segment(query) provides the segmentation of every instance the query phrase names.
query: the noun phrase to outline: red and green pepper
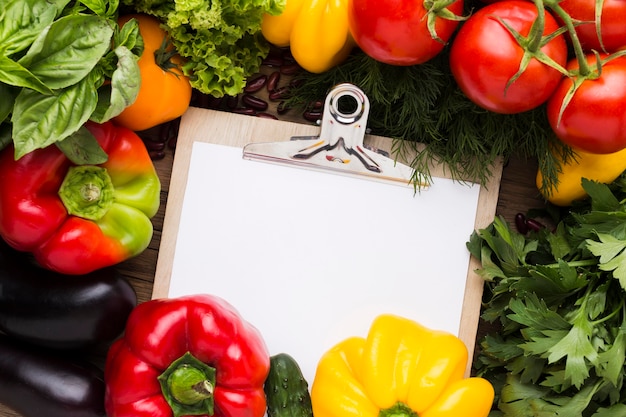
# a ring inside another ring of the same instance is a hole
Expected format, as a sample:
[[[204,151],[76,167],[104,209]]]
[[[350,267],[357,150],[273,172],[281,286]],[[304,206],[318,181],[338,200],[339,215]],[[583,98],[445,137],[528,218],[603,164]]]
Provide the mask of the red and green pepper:
[[[257,329],[243,319],[235,309],[223,299],[210,295],[201,294],[169,299],[157,299],[142,303],[134,309],[128,320],[124,337],[113,344],[108,353],[105,369],[105,379],[107,387],[105,400],[107,415],[111,417],[163,417],[196,415],[224,417],[262,417],[266,409],[264,382],[269,372],[270,360],[266,345]]]
[[[91,132],[108,156],[107,162],[99,165],[74,165],[55,145],[35,150],[16,160],[11,145],[0,154],[0,225],[0,236],[15,249],[33,253],[36,260],[44,267],[65,274],[85,274],[104,267],[113,265],[139,254],[148,247],[153,233],[151,218],[157,212],[160,202],[160,181],[142,140],[129,129],[118,127],[109,122],[102,124],[88,122],[85,127]]]

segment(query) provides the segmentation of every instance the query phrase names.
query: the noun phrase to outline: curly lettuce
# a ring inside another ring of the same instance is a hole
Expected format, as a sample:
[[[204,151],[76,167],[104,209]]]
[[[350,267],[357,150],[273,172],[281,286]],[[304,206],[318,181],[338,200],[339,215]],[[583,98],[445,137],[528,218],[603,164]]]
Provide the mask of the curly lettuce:
[[[284,9],[286,0],[123,0],[123,4],[139,12],[153,15],[161,20],[179,54],[185,59],[182,70],[190,79],[193,88],[203,93],[218,97],[226,95],[235,95],[242,92],[248,77],[259,71],[262,60],[268,55],[270,46],[260,33],[262,18],[265,13],[273,15],[280,14]]]

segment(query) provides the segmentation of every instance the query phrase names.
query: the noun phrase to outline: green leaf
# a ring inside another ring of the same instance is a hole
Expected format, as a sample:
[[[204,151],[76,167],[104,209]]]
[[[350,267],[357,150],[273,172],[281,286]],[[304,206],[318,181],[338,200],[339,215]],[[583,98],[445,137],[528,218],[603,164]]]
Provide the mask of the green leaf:
[[[566,362],[565,369],[565,378],[578,388],[581,387],[589,376],[589,366],[596,363],[598,359],[598,353],[591,342],[593,331],[593,324],[587,320],[585,310],[581,309],[577,313],[572,326],[567,335],[563,338],[549,350],[548,359],[550,363],[554,363],[565,357]]]
[[[626,404],[615,404],[605,408],[606,407],[599,408],[591,417],[626,417]]]
[[[611,191],[608,185],[587,179],[583,178],[581,182],[583,188],[591,198],[592,206],[592,210],[608,212],[620,210],[620,204],[618,200]]]
[[[114,51],[118,58],[118,63],[117,68],[112,75],[109,92],[99,94],[99,99],[98,106],[90,118],[98,123],[102,123],[120,114],[124,109],[135,101],[140,89],[141,81],[141,76],[137,58],[129,49],[123,46],[118,46]]]
[[[626,329],[623,325],[617,329],[617,335],[614,340],[612,346],[607,350],[599,354],[598,365],[599,370],[598,374],[609,381],[615,386],[618,386],[618,381],[623,378],[624,366],[626,359]]]
[[[2,6],[0,22],[0,51],[7,57],[27,49],[31,45],[34,40],[46,27],[51,24],[61,11],[69,2],[69,0],[10,0]]]
[[[6,56],[0,55],[0,82],[6,84],[17,87],[29,88],[43,94],[53,94],[52,90],[41,80],[21,65]]]
[[[531,293],[524,299],[517,298],[512,300],[510,304],[510,308],[513,313],[508,315],[509,318],[525,326],[538,330],[554,330],[569,329],[570,323],[553,310],[549,309],[544,300],[540,300],[535,293]]]
[[[54,96],[44,96],[36,92],[23,89],[17,97],[12,118],[16,158],[20,158],[33,150],[45,147],[64,139],[79,129],[89,118],[95,109],[97,102],[97,93],[92,83],[86,79]]]
[[[86,77],[110,48],[110,44],[113,33],[113,29],[107,19],[91,15],[69,15],[56,20],[35,40],[25,56],[19,60],[20,64],[29,70],[51,89],[60,89],[74,85]]]
[[[599,268],[604,271],[613,271],[614,278],[618,279],[622,288],[626,290],[626,253],[624,250],[626,247],[626,241],[618,239],[609,234],[598,234],[599,242],[589,239],[587,241],[587,248],[596,256],[600,258]]]
[[[77,131],[64,139],[55,143],[58,148],[76,165],[97,165],[107,162],[108,156],[91,132],[86,127],[81,126]]]

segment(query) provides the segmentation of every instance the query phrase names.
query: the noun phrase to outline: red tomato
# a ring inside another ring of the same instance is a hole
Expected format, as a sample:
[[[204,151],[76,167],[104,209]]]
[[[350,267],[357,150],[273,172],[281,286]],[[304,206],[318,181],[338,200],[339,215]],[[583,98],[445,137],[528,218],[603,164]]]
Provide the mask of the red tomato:
[[[433,39],[428,29],[428,12],[424,7],[425,0],[349,0],[348,11],[350,30],[353,37],[358,45],[366,54],[374,59],[387,64],[406,66],[423,63],[431,59],[441,52],[446,43],[450,38],[458,25],[457,21],[436,17],[434,28],[440,40]],[[446,9],[460,17],[463,12],[463,0],[456,0]]]
[[[523,36],[527,36],[532,25],[538,15],[536,6],[531,2],[519,0],[506,0],[487,5],[473,14],[461,27],[451,46],[450,63],[452,73],[460,88],[468,98],[481,107],[497,113],[508,114],[520,113],[534,108],[547,101],[563,76],[559,71],[544,64],[533,58],[524,72],[506,89],[507,83],[518,72],[524,51],[515,39],[496,17],[499,17]],[[565,67],[567,60],[567,44],[563,36],[558,36],[542,47],[542,51],[560,65]],[[552,14],[545,12],[544,35],[550,34],[559,28]]]
[[[600,24],[601,22],[601,35],[603,44],[607,52],[612,52],[626,45],[626,1],[622,0],[603,0]],[[595,9],[596,1],[588,0],[562,0],[559,4],[568,14],[572,18],[585,22],[576,27],[576,31],[583,48],[587,50],[594,49],[598,51],[603,51],[596,32],[595,17]]]
[[[626,57],[621,57],[611,60],[603,65],[600,78],[585,80],[575,93],[565,108],[559,122],[559,115],[563,100],[572,85],[572,79],[564,78],[547,104],[547,115],[552,128],[561,141],[573,147],[592,153],[603,154],[616,152],[626,148]],[[591,53],[586,58],[591,65],[595,66],[595,55]],[[567,69],[574,69],[578,68],[577,60],[572,60]]]

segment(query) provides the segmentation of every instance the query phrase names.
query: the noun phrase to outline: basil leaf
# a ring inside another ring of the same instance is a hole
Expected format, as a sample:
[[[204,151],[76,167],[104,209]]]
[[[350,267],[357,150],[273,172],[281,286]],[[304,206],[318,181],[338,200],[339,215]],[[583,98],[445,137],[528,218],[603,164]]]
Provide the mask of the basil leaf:
[[[67,87],[77,83],[90,73],[110,48],[110,42],[114,31],[110,23],[107,19],[91,15],[71,15],[60,18],[53,23],[35,40],[25,56],[19,62],[45,83],[50,89],[58,89]]]
[[[102,123],[118,115],[128,106],[136,100],[140,88],[141,76],[136,56],[125,46],[116,47],[114,51],[118,58],[118,65],[111,78],[110,88],[104,91],[100,90],[98,105],[91,117],[91,120]]]
[[[4,5],[0,21],[0,42],[1,48],[6,56],[10,56],[16,53],[27,49],[42,31],[53,22],[58,15],[69,2],[69,0],[12,0]]]
[[[0,100],[0,123],[4,122],[10,115],[12,111],[14,102],[16,97],[18,93],[17,89],[9,85],[0,82],[0,97],[2,97],[2,100]]]
[[[96,165],[104,163],[108,160],[108,156],[91,132],[85,126],[81,126],[78,130],[66,138],[60,141],[55,144],[66,156],[69,160],[78,165]]]
[[[44,82],[37,77],[21,65],[6,56],[0,55],[0,82],[13,86],[29,88],[43,94],[52,94],[52,90],[45,85]]]
[[[96,14],[103,17],[113,17],[117,11],[119,5],[119,1],[115,0],[108,1],[106,0],[82,0],[80,2]]]
[[[61,91],[58,95],[46,96],[30,90],[22,90],[16,99],[12,118],[16,156],[18,158],[36,149],[45,147],[63,139],[75,132],[87,121],[97,105],[97,92],[91,80],[87,77],[82,81]]]

